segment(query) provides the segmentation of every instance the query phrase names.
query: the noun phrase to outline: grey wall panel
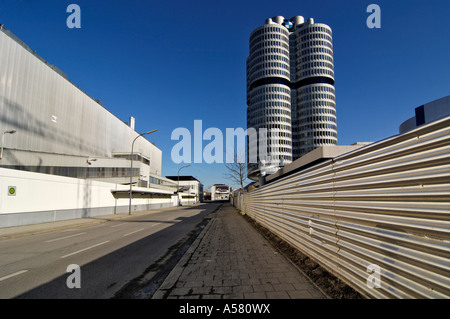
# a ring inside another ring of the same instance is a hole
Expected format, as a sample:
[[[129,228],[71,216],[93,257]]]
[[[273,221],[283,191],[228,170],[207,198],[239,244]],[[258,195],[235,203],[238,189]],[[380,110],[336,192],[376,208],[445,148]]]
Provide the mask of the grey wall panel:
[[[3,32],[0,31],[0,130],[16,129],[18,133],[8,136],[5,140],[5,148],[93,157],[111,157],[111,152],[130,152],[132,141],[138,134],[114,115],[37,57]],[[160,150],[144,138],[140,138],[136,141],[134,150],[150,158],[155,164],[159,163],[160,168],[162,155]],[[151,170],[156,170],[151,163]]]

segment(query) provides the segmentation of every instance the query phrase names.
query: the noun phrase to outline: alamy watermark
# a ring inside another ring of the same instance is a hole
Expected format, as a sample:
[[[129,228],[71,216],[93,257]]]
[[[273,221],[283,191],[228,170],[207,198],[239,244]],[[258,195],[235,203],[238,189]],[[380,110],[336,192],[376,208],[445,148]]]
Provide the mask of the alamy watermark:
[[[66,23],[67,27],[71,29],[76,28],[81,28],[81,9],[79,5],[75,4],[71,4],[67,6],[66,12],[71,13],[67,18]]]
[[[381,9],[379,5],[375,4],[371,4],[367,7],[366,11],[367,13],[371,13],[367,18],[366,23],[367,27],[371,29],[376,28],[381,28]]]
[[[371,4],[367,6],[366,12],[371,14],[367,18],[366,23],[367,27],[371,29],[376,28],[381,28],[381,7],[377,4]],[[81,28],[81,7],[77,4],[71,4],[67,6],[66,12],[71,13],[67,18],[66,23],[67,27],[72,29],[75,28]]]
[[[280,139],[282,132],[278,129],[270,129],[264,128],[256,129],[251,127],[246,130],[242,128],[226,128],[225,135],[219,128],[211,127],[203,131],[202,120],[194,120],[194,129],[192,135],[189,129],[182,127],[173,130],[171,136],[171,140],[179,141],[172,147],[171,154],[172,161],[177,164],[182,163],[231,163],[235,162],[240,163],[257,163],[263,161],[269,162],[274,165],[279,160],[277,154],[280,154]],[[248,145],[248,153],[246,157],[247,143]],[[208,142],[205,146],[203,142]]]
[[[368,264],[366,271],[370,273],[366,281],[367,286],[370,288],[381,288],[381,269],[378,265],[374,264],[370,264],[369,266]]]
[[[71,289],[76,288],[81,288],[81,270],[79,265],[75,264],[71,264],[67,266],[66,272],[71,273],[68,277],[66,281],[66,283],[67,287]]]

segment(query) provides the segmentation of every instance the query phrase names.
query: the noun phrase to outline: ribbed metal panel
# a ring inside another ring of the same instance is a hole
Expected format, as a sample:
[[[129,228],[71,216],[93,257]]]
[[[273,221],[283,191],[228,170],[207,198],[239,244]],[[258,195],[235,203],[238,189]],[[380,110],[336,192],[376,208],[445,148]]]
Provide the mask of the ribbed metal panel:
[[[402,135],[392,137],[356,150],[246,193],[243,208],[248,215],[315,260],[367,297],[372,298],[450,298],[450,116]],[[366,269],[370,265],[380,266],[381,287],[370,288],[366,281],[372,273]]]
[[[43,164],[36,160],[36,155],[32,152],[40,152],[48,154],[61,154],[90,157],[112,157],[112,153],[130,152],[132,143],[138,134],[101,105],[61,75],[61,71],[55,72],[55,67],[43,61],[36,55],[8,35],[4,31],[0,31],[0,126],[2,130],[16,129],[18,133],[8,136],[5,140],[4,147],[13,150],[29,151],[19,161],[15,161],[11,156],[4,159],[2,165],[21,165],[25,162],[35,161],[39,165]],[[151,167],[159,168],[154,164],[161,161],[161,151],[144,138],[139,138],[134,146],[134,152],[142,154],[152,159]],[[56,166],[61,163],[54,162],[46,164]]]

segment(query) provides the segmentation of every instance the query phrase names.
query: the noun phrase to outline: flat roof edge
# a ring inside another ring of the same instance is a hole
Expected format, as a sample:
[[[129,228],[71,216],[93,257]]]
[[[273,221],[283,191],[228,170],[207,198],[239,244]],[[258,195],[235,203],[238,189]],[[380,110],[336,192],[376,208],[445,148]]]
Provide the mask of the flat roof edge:
[[[299,158],[293,162],[285,166],[276,172],[266,177],[265,183],[272,182],[286,175],[298,170],[305,169],[311,166],[330,159],[334,158],[338,156],[362,147],[366,145],[357,144],[359,145],[339,145],[321,146],[313,150]]]

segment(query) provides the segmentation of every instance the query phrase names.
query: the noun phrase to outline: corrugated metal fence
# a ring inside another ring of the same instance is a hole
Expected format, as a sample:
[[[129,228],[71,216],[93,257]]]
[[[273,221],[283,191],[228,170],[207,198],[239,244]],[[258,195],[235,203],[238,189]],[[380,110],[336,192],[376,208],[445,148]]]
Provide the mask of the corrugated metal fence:
[[[244,198],[239,199],[241,207],[248,215],[310,257],[364,295],[370,298],[450,298],[450,116],[402,135],[395,136],[367,146],[283,178],[245,194]]]

